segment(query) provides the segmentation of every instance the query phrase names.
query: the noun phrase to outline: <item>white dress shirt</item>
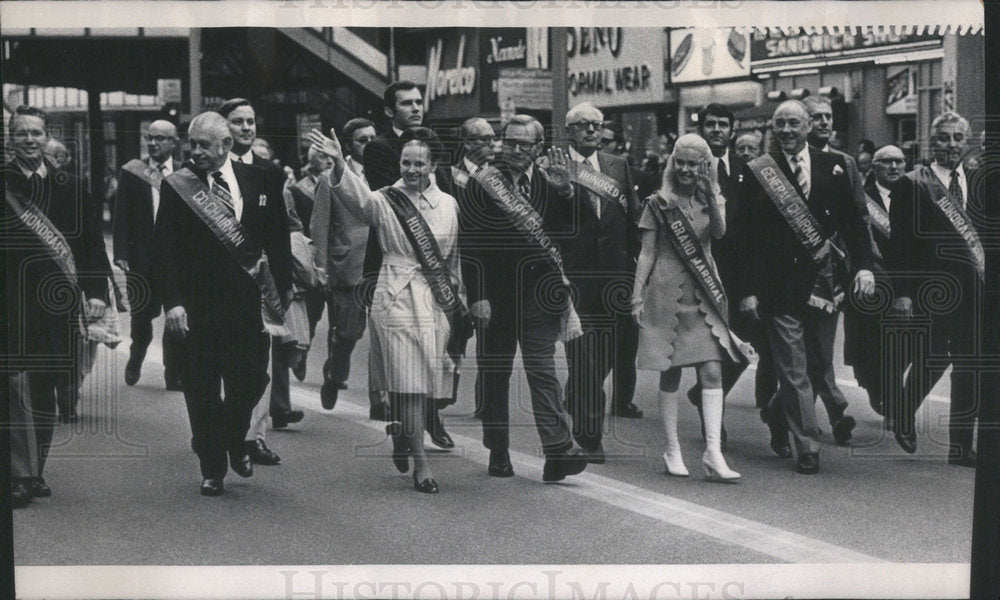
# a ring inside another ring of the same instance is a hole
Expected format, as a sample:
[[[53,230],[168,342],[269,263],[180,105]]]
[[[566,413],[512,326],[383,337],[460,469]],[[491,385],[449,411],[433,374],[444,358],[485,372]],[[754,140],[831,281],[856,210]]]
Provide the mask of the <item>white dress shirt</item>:
[[[160,200],[160,187],[157,185],[151,185],[152,212],[154,225],[156,221]],[[173,173],[173,167],[172,160],[168,158],[162,165],[163,169],[158,169],[160,167],[151,157],[148,162],[151,167],[160,170],[164,178]]]
[[[586,163],[598,172],[601,172],[596,151],[586,158],[573,147],[569,147],[569,154],[572,161],[579,163]],[[592,199],[592,205],[598,219],[601,219],[601,200],[596,197]]]
[[[471,175],[475,174],[478,171],[479,167],[477,164],[471,161],[467,157],[463,157],[463,164],[465,165],[467,172]]]
[[[230,159],[237,162],[241,162],[247,164],[253,164],[254,160],[253,161],[254,154],[253,156],[252,150],[248,150],[244,155],[238,155],[230,151]]]
[[[22,163],[18,163],[26,179],[30,179],[33,174],[37,174],[43,179],[47,176],[48,172],[46,164],[44,160],[40,164],[38,168],[33,171],[28,170]]]
[[[784,156],[793,173],[795,172],[796,164],[793,160],[793,157],[797,157],[799,161],[799,167],[803,172],[806,180],[810,182],[810,193],[811,191],[811,164],[808,145],[796,155],[790,154],[782,150]]]
[[[237,220],[242,219],[243,207],[243,200],[240,188],[234,172],[231,160],[228,160],[216,171],[221,172],[223,178],[229,186],[232,202]],[[209,187],[213,183],[215,170],[209,173]]]
[[[876,187],[881,197],[885,210],[888,212],[890,208],[891,194],[890,190],[886,188],[876,181]]]
[[[725,165],[727,175],[731,175],[732,171],[730,161],[730,155],[728,147],[727,147],[725,152],[723,156],[717,158],[717,160]]]
[[[946,190],[950,189],[951,176],[952,170],[941,165],[935,160],[931,165],[931,169],[944,186]],[[966,208],[968,197],[968,193],[966,180],[963,166],[960,164],[958,168],[954,170],[958,175],[958,180],[960,188],[962,192],[962,208]]]

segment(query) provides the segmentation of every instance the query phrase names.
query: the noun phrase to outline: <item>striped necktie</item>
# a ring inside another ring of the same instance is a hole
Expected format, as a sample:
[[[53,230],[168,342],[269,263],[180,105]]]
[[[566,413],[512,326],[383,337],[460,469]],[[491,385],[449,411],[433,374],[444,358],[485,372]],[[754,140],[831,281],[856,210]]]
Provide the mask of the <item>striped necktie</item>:
[[[959,180],[959,177],[957,171],[952,171],[950,176],[949,191],[949,195],[958,206],[965,208],[965,204],[964,197]]]
[[[212,191],[235,216],[236,212],[233,202],[231,191],[228,184],[223,177],[221,171],[217,171],[212,174],[213,179],[212,186]]]
[[[802,159],[800,155],[792,156],[793,167],[793,171],[800,188],[805,198],[808,199],[810,191],[809,186],[809,180],[802,166]]]

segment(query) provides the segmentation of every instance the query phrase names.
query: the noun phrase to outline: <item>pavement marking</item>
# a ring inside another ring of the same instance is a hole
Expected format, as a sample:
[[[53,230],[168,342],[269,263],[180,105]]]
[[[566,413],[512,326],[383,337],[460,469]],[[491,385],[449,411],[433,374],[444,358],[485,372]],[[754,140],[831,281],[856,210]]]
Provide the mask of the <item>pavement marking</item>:
[[[596,474],[586,472],[568,478],[564,484],[551,484],[572,493],[651,518],[667,524],[705,535],[731,545],[738,546],[791,563],[864,563],[889,561],[704,506]],[[368,408],[343,400],[337,404],[335,413],[320,409],[318,393],[308,393],[293,383],[291,395],[296,402],[318,412],[346,419],[354,423],[384,433],[385,423],[368,419]],[[451,434],[463,457],[484,467],[488,466],[489,454],[479,440],[460,435]],[[509,456],[519,476],[528,475],[529,479],[541,480],[544,459],[512,450]]]

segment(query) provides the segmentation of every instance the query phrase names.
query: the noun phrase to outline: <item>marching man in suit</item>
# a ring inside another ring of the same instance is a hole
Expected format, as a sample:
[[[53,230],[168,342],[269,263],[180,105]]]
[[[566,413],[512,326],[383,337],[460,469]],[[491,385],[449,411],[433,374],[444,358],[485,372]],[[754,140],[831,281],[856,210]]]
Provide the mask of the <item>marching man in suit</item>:
[[[49,137],[47,114],[31,106],[17,106],[8,123],[9,146],[14,160],[5,168],[4,194],[6,217],[2,224],[1,249],[7,275],[2,317],[8,324],[8,337],[4,342],[4,354],[12,368],[2,370],[3,407],[9,407],[10,429],[11,488],[13,508],[20,508],[35,499],[53,495],[43,476],[56,421],[57,391],[75,367],[80,318],[84,326],[103,317],[107,307],[107,279],[112,275],[102,236],[99,207],[81,190],[80,180],[71,173],[59,170],[54,162],[45,159],[44,150]]]
[[[888,414],[888,428],[894,432],[896,441],[908,454],[916,451],[915,413],[948,366],[952,365],[949,431],[949,464],[974,468],[973,437],[979,404],[975,372],[961,362],[978,355],[977,338],[982,336],[980,329],[982,288],[985,278],[985,256],[979,230],[984,226],[985,204],[981,188],[972,185],[962,163],[967,153],[970,134],[969,121],[955,113],[940,114],[932,123],[929,137],[934,160],[929,166],[921,165],[901,178],[892,192],[889,210],[891,234],[890,271],[899,274],[893,309],[899,315],[929,320],[929,346],[910,359],[910,373]],[[921,292],[944,283],[957,282],[957,287],[944,302],[937,299],[937,295]]]
[[[619,368],[615,373],[616,401],[611,410],[613,415],[632,418],[642,417],[642,413],[631,401],[635,385],[636,328],[626,299],[616,305],[615,298],[631,299],[631,286],[640,245],[636,213],[638,205],[627,163],[624,158],[599,151],[604,115],[590,103],[582,103],[567,111],[566,122],[571,137],[569,174],[576,193],[572,208],[561,213],[565,220],[558,228],[568,236],[561,241],[567,275],[575,290],[575,306],[583,327],[583,335],[566,343],[569,380],[566,391],[567,401],[573,420],[574,437],[587,453],[589,462],[600,464],[605,460],[602,442],[605,404],[603,384],[613,367]]]
[[[861,387],[867,391],[871,407],[880,415],[885,415],[886,396],[883,382],[894,380],[884,374],[882,315],[862,302],[847,302],[844,320],[844,362],[853,368],[855,377]],[[872,161],[872,173],[864,185],[866,205],[873,241],[873,273],[887,284],[885,259],[890,253],[890,237],[891,231],[889,211],[891,207],[891,191],[905,172],[905,157],[901,149],[891,144],[877,150]]]
[[[291,255],[284,200],[261,169],[230,159],[233,138],[225,118],[211,110],[195,117],[188,128],[192,162],[164,180],[156,229],[156,250],[168,331],[186,338],[181,376],[193,435],[203,478],[201,493],[210,497],[222,494],[228,459],[233,470],[242,477],[252,476],[252,464],[244,443],[252,411],[266,389],[269,336],[287,335],[283,317],[291,285]]]
[[[741,193],[747,215],[747,228],[755,234],[745,237],[744,247],[751,268],[740,309],[766,321],[779,388],[763,415],[772,432],[771,447],[777,452],[785,447],[790,430],[798,453],[796,471],[808,475],[819,471],[819,431],[815,410],[816,388],[833,380],[832,361],[839,306],[847,293],[870,295],[874,289],[870,236],[856,201],[843,157],[809,149],[806,138],[812,126],[809,110],[800,102],[792,99],[779,105],[772,118],[773,146],[768,153],[747,164],[752,176],[746,178]],[[842,412],[830,415],[836,437],[847,422]]]
[[[161,313],[161,300],[153,285],[153,233],[160,206],[160,187],[162,180],[180,168],[180,163],[172,158],[178,139],[176,127],[167,120],[158,120],[151,123],[145,135],[149,157],[146,161],[135,159],[125,164],[119,173],[113,234],[114,264],[123,270],[130,281],[128,286],[131,315],[131,345],[129,358],[125,370],[125,383],[131,386],[139,380],[142,363],[152,339],[152,320]],[[179,361],[180,340],[165,335],[162,343],[164,370],[167,391],[180,391]]]

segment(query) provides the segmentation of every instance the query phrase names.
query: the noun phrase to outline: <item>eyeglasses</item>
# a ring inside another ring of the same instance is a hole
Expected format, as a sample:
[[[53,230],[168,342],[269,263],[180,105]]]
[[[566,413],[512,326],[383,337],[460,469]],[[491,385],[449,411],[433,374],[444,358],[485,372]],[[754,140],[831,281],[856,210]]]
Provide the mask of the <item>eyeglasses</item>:
[[[581,130],[587,130],[591,128],[596,129],[594,130],[603,129],[604,123],[600,121],[589,121],[585,120],[583,121],[578,121],[571,124],[570,125],[577,128]]]
[[[472,136],[466,139],[467,142],[472,143],[484,143],[493,144],[496,140],[495,136],[489,135],[491,136]]]
[[[511,149],[521,151],[530,150],[537,142],[531,142],[523,140],[514,139],[508,138],[504,138],[502,141],[505,146]]]

